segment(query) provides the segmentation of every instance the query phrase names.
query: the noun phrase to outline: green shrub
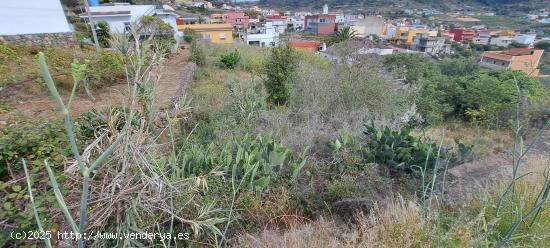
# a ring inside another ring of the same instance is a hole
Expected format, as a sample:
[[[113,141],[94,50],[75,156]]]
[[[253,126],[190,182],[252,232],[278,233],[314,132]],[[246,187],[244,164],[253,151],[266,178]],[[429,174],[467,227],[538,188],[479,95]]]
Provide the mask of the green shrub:
[[[466,58],[460,57],[458,58],[447,58],[442,61],[438,65],[440,70],[443,75],[452,76],[464,76],[473,74],[478,72],[480,68],[478,64],[478,60],[474,58]]]
[[[206,56],[203,50],[197,42],[192,42],[191,45],[191,55],[189,59],[192,62],[201,67],[206,65]]]
[[[546,41],[544,41],[536,43],[534,47],[538,49],[542,49],[546,51],[544,52],[550,52],[550,42]]]
[[[10,107],[8,104],[2,101],[0,101],[0,114],[2,114],[9,113],[11,108]]]
[[[263,53],[262,48],[247,46],[249,47],[239,47],[238,50],[240,54],[240,64],[243,70],[249,72],[253,75],[263,74],[264,72],[265,57]]]
[[[518,92],[523,103],[529,105],[544,104],[549,98],[548,90],[545,89],[539,81],[526,75],[522,72],[514,71],[491,71],[489,72],[484,72],[471,76],[464,77],[457,80],[457,84],[462,92],[459,96],[456,102],[457,106],[457,114],[471,121],[478,122],[491,126],[500,126],[508,124],[509,119],[515,118],[515,115],[506,114],[515,108],[518,100]]]
[[[183,36],[184,41],[188,43],[192,43],[196,35],[195,31],[189,28],[186,28],[184,31],[184,38]]]
[[[17,57],[17,52],[12,48],[6,45],[2,44],[0,44],[0,59],[4,60],[9,59],[16,59]]]
[[[185,42],[189,43],[193,42],[193,36],[184,35],[183,39],[184,39]]]
[[[102,47],[107,48],[105,47],[110,47],[109,39],[111,38],[110,32],[110,28],[107,22],[103,21],[101,21],[96,24],[96,33],[99,45]]]
[[[385,57],[384,62],[387,68],[398,76],[404,76],[405,82],[414,85],[418,88],[416,95],[416,102],[419,112],[429,125],[440,123],[449,118],[459,118],[496,127],[506,124],[511,116],[507,113],[515,107],[518,97],[518,86],[522,98],[529,105],[544,104],[549,98],[548,91],[535,79],[519,71],[490,71],[480,70],[475,59],[467,58],[444,59],[439,65],[422,55],[399,54]]]
[[[365,164],[362,158],[364,153],[363,148],[356,140],[353,136],[347,133],[339,134],[339,137],[333,141],[328,141],[328,146],[331,150],[332,156],[337,167],[338,172],[342,173],[346,171],[361,171],[365,168]]]
[[[265,68],[267,79],[264,83],[268,94],[267,101],[272,104],[279,105],[283,105],[288,102],[290,94],[290,85],[294,79],[297,63],[297,56],[295,52],[289,45],[285,46],[279,46],[272,49],[269,57],[265,65]]]
[[[432,79],[439,74],[439,69],[436,64],[431,61],[429,57],[423,54],[411,54],[399,53],[392,55],[388,56],[384,56],[384,64],[389,71],[395,73],[396,76],[400,78],[404,77],[406,83],[421,85],[421,80],[426,79]]]
[[[70,151],[63,126],[58,120],[54,122],[37,123],[35,122],[21,122],[16,125],[7,126],[0,130],[0,170],[3,170],[9,166],[18,165],[22,157],[32,161],[36,160],[39,164],[43,159],[50,158],[55,162],[59,162],[63,161]],[[0,179],[4,172],[0,171]]]
[[[79,138],[82,142],[86,143],[87,139],[91,139],[95,137],[95,133],[106,127],[107,124],[102,114],[94,110],[93,111],[85,112],[81,114],[76,118],[74,123],[76,128],[78,131]],[[117,113],[109,113],[114,115]]]
[[[32,173],[36,173],[45,170],[43,160],[48,159],[50,163],[55,166],[59,166],[70,153],[70,149],[65,130],[61,121],[43,122],[21,121],[14,125],[10,125],[0,129],[0,200],[0,219],[4,220],[7,224],[15,226],[17,230],[27,231],[30,230],[37,230],[29,204],[25,181],[8,182],[13,180],[12,176],[14,172],[18,173],[22,171],[21,159],[26,159],[31,168]],[[41,186],[37,190],[35,202],[46,216],[51,209],[57,208],[55,197],[47,197],[45,193],[46,189]],[[36,180],[37,185],[47,185],[48,181],[47,176]],[[43,218],[47,226],[51,225],[55,219],[49,218]]]
[[[233,52],[228,52],[220,56],[220,62],[224,68],[233,69],[236,67],[240,60],[240,54],[236,48]]]
[[[111,85],[115,83],[119,80],[125,78],[124,60],[122,56],[118,53],[110,51],[101,51],[94,59],[91,63],[93,64],[88,67],[88,75],[90,80],[91,85],[95,87],[105,85]]]
[[[171,35],[173,31],[172,27],[157,16],[144,16],[144,17],[140,19],[141,27],[142,31],[147,35],[167,35],[167,34]]]

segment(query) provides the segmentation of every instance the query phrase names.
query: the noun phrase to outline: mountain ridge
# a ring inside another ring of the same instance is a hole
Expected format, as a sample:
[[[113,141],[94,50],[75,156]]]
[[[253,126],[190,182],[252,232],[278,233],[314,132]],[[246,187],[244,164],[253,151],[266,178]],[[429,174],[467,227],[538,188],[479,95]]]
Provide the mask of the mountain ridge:
[[[545,6],[544,0],[468,0],[464,1],[458,0],[443,1],[437,0],[360,0],[323,0],[319,1],[303,0],[260,0],[256,3],[261,6],[268,7],[272,7],[288,9],[296,8],[315,9],[320,9],[324,4],[328,4],[331,9],[350,8],[354,7],[364,9],[400,7],[405,8],[426,8],[449,9],[461,6],[479,8],[488,8],[497,10],[502,8],[514,10],[513,8],[522,7],[522,10],[542,8]]]

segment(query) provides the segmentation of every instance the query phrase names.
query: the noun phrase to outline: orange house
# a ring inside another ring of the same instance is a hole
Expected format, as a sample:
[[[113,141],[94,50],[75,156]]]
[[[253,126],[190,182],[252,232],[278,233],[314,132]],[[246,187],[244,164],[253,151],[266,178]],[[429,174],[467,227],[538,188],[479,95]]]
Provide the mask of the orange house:
[[[488,51],[483,53],[481,60],[479,63],[482,67],[494,69],[509,69],[513,70],[522,71],[528,75],[536,77],[539,75],[539,69],[537,69],[542,57],[544,50],[540,49],[516,48],[511,48],[513,49],[502,51]]]
[[[299,51],[312,52],[316,52],[320,50],[321,44],[320,42],[316,41],[292,41],[288,43],[290,47],[292,47],[295,49]]]

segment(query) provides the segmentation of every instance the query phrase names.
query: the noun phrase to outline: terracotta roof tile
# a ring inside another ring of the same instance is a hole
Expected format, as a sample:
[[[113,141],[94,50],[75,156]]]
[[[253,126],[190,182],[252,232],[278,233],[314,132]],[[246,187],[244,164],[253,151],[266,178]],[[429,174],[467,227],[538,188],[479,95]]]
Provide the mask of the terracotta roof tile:
[[[292,47],[318,47],[322,44],[320,42],[316,41],[292,41],[288,43]]]
[[[536,49],[522,48],[512,48],[512,49],[505,51],[502,52],[505,54],[507,54],[513,56],[531,55],[531,53]]]
[[[485,52],[483,53],[483,57],[484,57],[501,60],[510,61],[512,60],[513,56],[507,54],[503,54],[499,52]]]

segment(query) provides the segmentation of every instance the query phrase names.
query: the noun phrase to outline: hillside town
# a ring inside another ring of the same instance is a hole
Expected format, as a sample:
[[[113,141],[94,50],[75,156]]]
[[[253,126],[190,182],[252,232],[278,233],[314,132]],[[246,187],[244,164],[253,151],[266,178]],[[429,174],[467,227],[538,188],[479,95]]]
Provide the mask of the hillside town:
[[[541,0],[319,0],[0,0],[0,247],[214,247],[355,248],[370,247],[401,248],[432,247],[550,247],[550,7]]]
[[[251,46],[274,47],[282,43],[287,44],[299,50],[318,53],[322,56],[333,60],[337,58],[330,54],[330,37],[344,30],[347,36],[363,44],[357,50],[357,54],[367,54],[388,55],[398,53],[423,53],[436,59],[456,53],[457,50],[474,49],[485,51],[480,60],[480,65],[488,68],[521,70],[532,76],[540,75],[537,69],[542,57],[542,52],[532,48],[536,43],[550,40],[550,36],[535,30],[529,32],[491,27],[482,24],[465,27],[458,23],[445,23],[435,20],[432,16],[443,13],[433,9],[405,9],[404,14],[409,15],[415,14],[429,19],[400,17],[392,18],[379,15],[350,14],[354,11],[332,11],[326,3],[319,11],[307,12],[298,10],[293,12],[270,9],[263,9],[257,6],[242,7],[226,4],[215,6],[207,1],[178,1],[171,5],[133,5],[128,3],[98,4],[98,1],[90,1],[91,5],[88,12],[81,13],[78,17],[85,21],[106,22],[111,33],[125,33],[133,23],[137,23],[146,16],[158,16],[172,28],[173,36],[179,45],[187,31],[198,34],[204,42],[219,44],[243,43]],[[53,32],[49,30],[40,30],[45,27],[28,25],[29,30],[21,29],[12,34],[3,32],[0,36],[3,42],[23,42],[16,37],[28,34]],[[492,12],[470,12],[462,13],[455,11],[446,14],[462,21],[476,21],[472,16],[495,16]],[[550,10],[541,8],[538,12],[526,14],[525,19],[534,22],[547,23]],[[61,34],[73,33],[74,27],[62,21],[59,15],[57,25]],[[6,28],[18,20],[3,14],[5,20],[1,21]],[[521,66],[516,58],[529,62],[527,66]],[[46,39],[46,42],[61,43],[67,41]],[[40,42],[33,39],[31,43]]]

